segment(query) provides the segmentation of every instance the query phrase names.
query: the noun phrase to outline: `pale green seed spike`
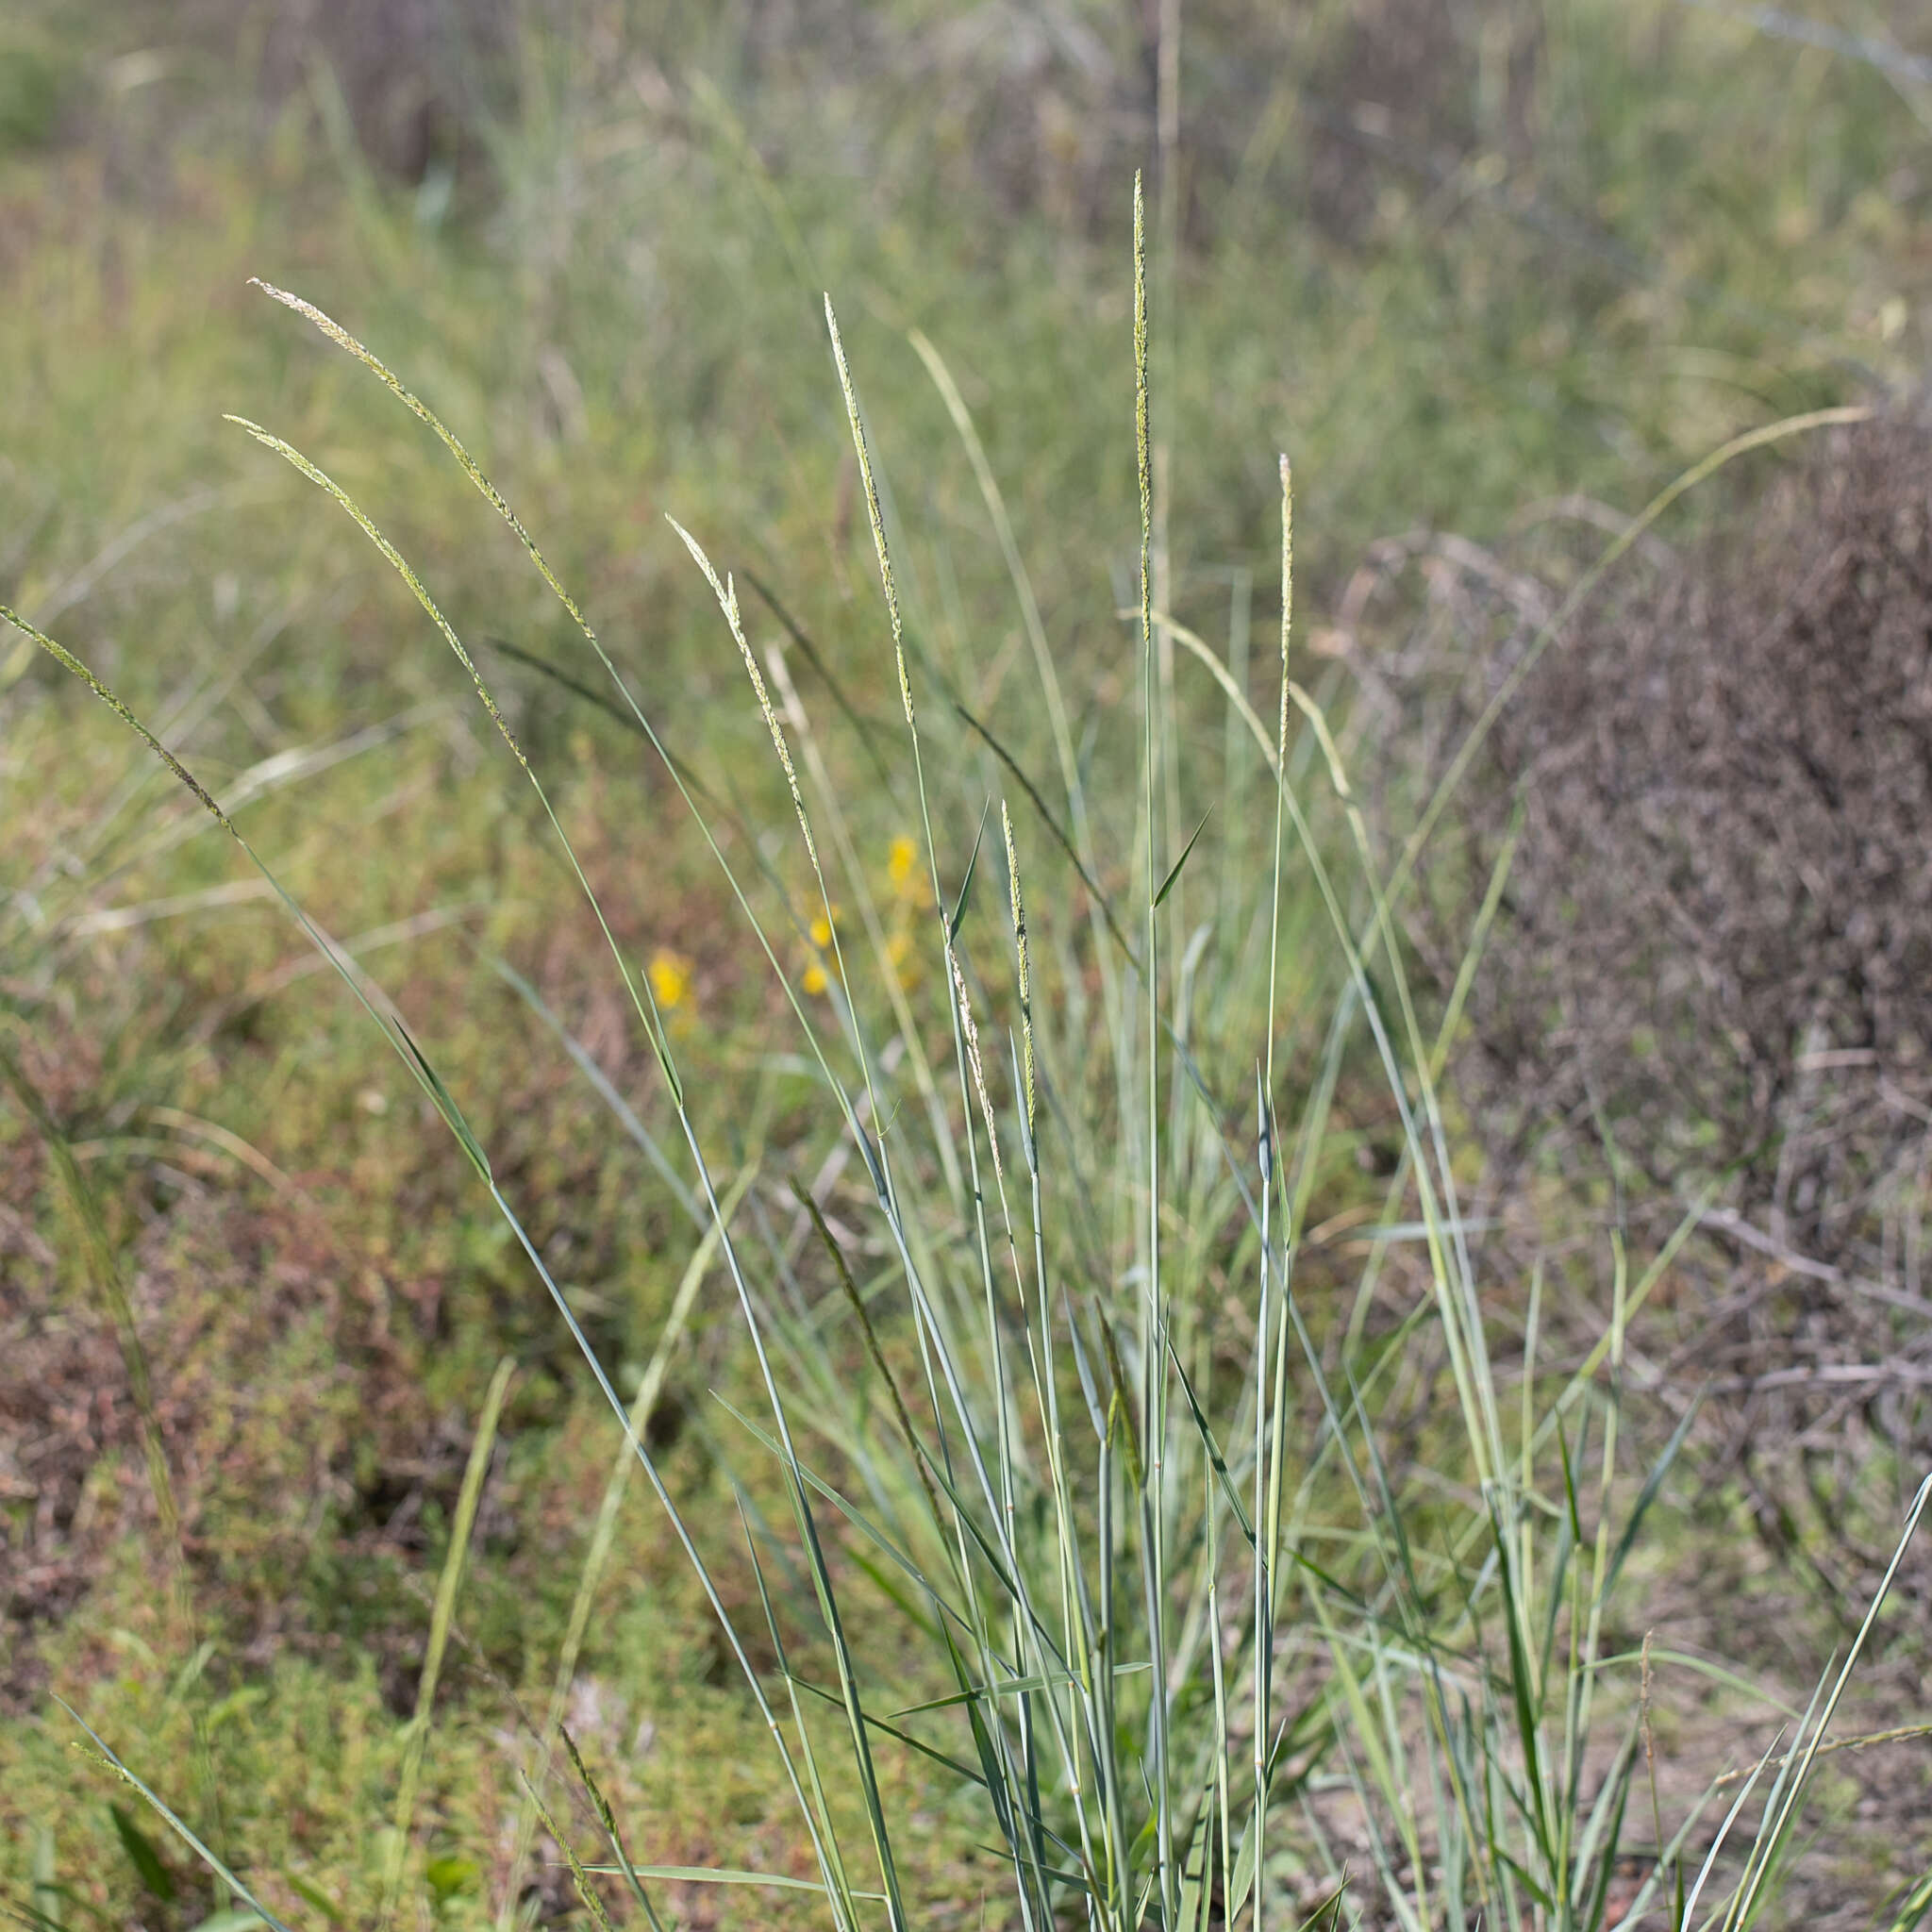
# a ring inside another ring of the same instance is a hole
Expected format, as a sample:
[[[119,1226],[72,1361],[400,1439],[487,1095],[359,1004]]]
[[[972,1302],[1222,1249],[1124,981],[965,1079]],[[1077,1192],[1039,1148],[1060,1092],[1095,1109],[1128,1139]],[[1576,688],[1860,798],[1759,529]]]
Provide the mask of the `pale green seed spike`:
[[[788,745],[760,669],[746,639],[733,582],[728,576],[722,581],[699,542],[675,518],[668,515],[666,519],[701,568],[716,596],[745,664],[757,699],[786,777],[809,858],[816,873],[819,863],[816,844]]]
[[[958,1002],[969,1070],[981,1108],[995,1173],[996,1183],[1004,1189],[1004,1172],[994,1115],[986,1083],[977,1028],[957,954],[949,946],[947,957]]]
[[[450,451],[474,484],[514,532],[545,580],[579,627],[589,634],[589,627],[579,608],[554,573],[521,522],[463,445],[432,410],[416,396],[384,362],[331,317],[303,298],[253,276],[250,282],[275,301],[301,315],[373,372],[409,410],[429,426]]]
[[[1280,630],[1280,651],[1285,678],[1290,663],[1293,577],[1292,486],[1291,462],[1287,453],[1282,453],[1278,459],[1282,502],[1281,554],[1282,609]],[[1281,724],[1281,749],[1285,758],[1286,717],[1285,683]]]
[[[575,1888],[602,1932],[615,1932],[613,1922],[591,1883],[588,1871],[527,1775],[519,1771],[519,1779],[550,1837],[558,1846],[572,1874]]]
[[[508,745],[526,773],[530,768],[528,760],[470,655],[412,567],[341,487],[293,446],[249,419],[229,413],[224,417],[287,459],[296,470],[333,497],[346,510],[398,574],[438,628],[471,678],[480,699]]]
[[[846,406],[888,607],[903,707],[908,726],[917,727],[903,643],[902,624],[896,589],[870,455],[858,401],[829,294],[824,297],[824,309],[835,362]]]
[[[1024,1097],[1029,1143],[1036,1128],[1035,1055],[1030,998],[1030,968],[1020,870],[1009,810],[1003,797],[1001,804],[1002,827],[1008,861],[1011,915],[1015,931],[1022,1026]]]
[[[135,1791],[175,1833],[236,1895],[254,1910],[272,1932],[291,1932],[289,1927],[266,1909],[242,1882],[165,1803],[146,1783],[128,1768],[74,1708],[57,1696],[56,1701],[92,1740],[92,1746],[75,1742],[74,1749],[108,1770]]]
[[[1148,327],[1143,185],[1139,171],[1134,179],[1133,217],[1137,475],[1141,516],[1140,609],[1143,669],[1143,741],[1147,883],[1147,950],[1145,965],[1149,1006],[1150,1130],[1155,1131],[1154,1114],[1158,1109],[1158,1027],[1156,1022],[1158,979],[1154,914],[1159,875],[1155,825],[1157,701],[1152,591],[1152,486],[1149,411]]]
[[[725,586],[719,576],[701,544],[675,517],[667,513],[666,520],[680,538],[700,568],[728,619],[731,613],[731,601]]]
[[[1165,1319],[1160,1233],[1160,1112],[1158,911],[1159,876],[1156,814],[1158,687],[1155,658],[1152,595],[1153,516],[1150,435],[1144,187],[1137,171],[1134,189],[1136,428],[1141,522],[1141,611],[1144,678],[1143,736],[1147,885],[1145,974],[1147,1004],[1147,1288],[1142,1374],[1143,1436],[1150,1460],[1146,1502],[1153,1528],[1150,1568],[1158,1577],[1163,1566],[1162,1491],[1165,1435],[1165,1384],[1160,1354]],[[1148,1882],[1158,1887],[1163,1920],[1171,1922],[1179,1902],[1172,1866],[1173,1828],[1166,1705],[1158,1689],[1151,1701],[1151,1746],[1158,1820],[1156,1868]],[[1166,1683],[1166,1634],[1156,1596],[1151,1596],[1150,1639],[1156,1686]]]
[[[208,791],[126,706],[111,689],[99,680],[82,661],[9,608],[0,604],[0,618],[25,636],[78,678],[148,745],[223,828],[239,839],[239,833]]]
[[[1276,757],[1276,819],[1273,865],[1264,1085],[1272,1097],[1281,892],[1281,865],[1285,804],[1281,782],[1287,771],[1287,741],[1291,681],[1289,676],[1292,595],[1292,494],[1291,463],[1287,453],[1281,453],[1278,459],[1282,496],[1281,522],[1281,686]]]
[[[1144,205],[1141,176],[1136,172],[1133,207],[1135,274],[1134,312],[1137,463],[1141,525],[1141,603],[1143,645],[1151,648],[1153,619],[1151,574],[1152,487],[1149,418],[1147,290],[1145,270]]]

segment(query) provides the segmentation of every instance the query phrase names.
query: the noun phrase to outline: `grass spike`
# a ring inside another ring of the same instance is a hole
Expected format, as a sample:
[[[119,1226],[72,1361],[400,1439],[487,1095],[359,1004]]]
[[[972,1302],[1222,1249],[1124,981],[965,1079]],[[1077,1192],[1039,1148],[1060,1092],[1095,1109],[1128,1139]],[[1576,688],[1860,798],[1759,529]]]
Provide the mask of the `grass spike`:
[[[85,1733],[92,1743],[75,1747],[132,1789],[192,1853],[240,1899],[275,1932],[291,1932],[291,1928],[267,1909],[242,1881],[139,1775],[126,1766],[105,1741],[70,1705],[56,1699]],[[63,1888],[63,1896],[77,1897]]]
[[[746,639],[735,589],[728,576],[723,583],[701,544],[675,517],[667,514],[666,518],[700,568],[715,594],[749,675],[759,708],[785,776],[800,827],[815,871],[819,863],[817,847],[784,731],[775,711],[761,671]]]
[[[1159,781],[1159,686],[1153,608],[1153,491],[1149,417],[1150,405],[1146,216],[1142,177],[1137,170],[1133,196],[1135,433],[1140,515],[1140,617],[1143,669],[1143,823],[1147,873],[1143,976],[1146,1000],[1146,1282],[1141,1341],[1142,1433],[1147,1457],[1142,1503],[1142,1583],[1155,1677],[1150,1707],[1150,1741],[1157,1817],[1155,1876],[1163,1919],[1171,1923],[1178,1908],[1178,1890],[1173,1870],[1174,1824],[1167,1733],[1165,1610],[1165,1308],[1161,1280],[1161,1157],[1159,1053],[1160,1029],[1158,933],[1159,858],[1157,825]]]
[[[322,469],[283,439],[246,418],[229,413],[224,419],[243,429],[252,438],[279,455],[307,478],[328,493],[353,519],[404,581],[423,608],[429,616],[469,675],[491,719],[520,765],[529,774],[530,763],[471,656],[413,569],[349,494]]]
[[[1010,911],[1015,937],[1024,1062],[1024,1097],[1029,1141],[1037,1126],[1035,1056],[1027,935],[1020,869],[1009,813],[1004,798],[1001,803],[1002,830],[1008,863]]]
[[[519,1778],[526,1797],[558,1848],[571,1873],[575,1889],[601,1932],[617,1932],[607,1908],[590,1880],[590,1874],[571,1844],[568,1836],[556,1822],[528,1775],[519,1771]]]
[[[626,1423],[626,1411],[575,1314],[516,1212],[496,1185],[488,1158],[462,1111],[386,997],[310,918],[198,782],[172,756],[160,751],[166,762],[229,833],[322,956],[334,968],[417,1079],[490,1192],[492,1202],[534,1268],[620,1424]],[[789,1753],[758,1677],[702,1557],[644,1445],[634,1438],[631,1442],[753,1694],[818,1850],[819,1839]],[[162,750],[145,726],[78,658],[1,608],[0,611],[83,681],[148,743]],[[666,1069],[674,1095],[679,1091],[674,1069]],[[679,1113],[690,1141],[689,1119]],[[718,1202],[708,1198],[715,1219]]]
[[[867,436],[829,293],[824,299],[824,314],[857,458],[891,625],[900,693],[907,724],[916,730],[916,719],[906,659],[900,607]]]

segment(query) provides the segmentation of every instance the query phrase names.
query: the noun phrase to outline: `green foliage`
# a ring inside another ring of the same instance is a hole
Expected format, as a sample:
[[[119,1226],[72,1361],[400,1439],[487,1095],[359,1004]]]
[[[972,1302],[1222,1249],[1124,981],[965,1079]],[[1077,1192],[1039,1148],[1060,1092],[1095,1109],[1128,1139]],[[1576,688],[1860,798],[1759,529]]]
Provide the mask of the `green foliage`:
[[[63,115],[77,89],[80,63],[60,36],[26,17],[0,21],[0,159],[10,151],[42,149],[54,140]]]

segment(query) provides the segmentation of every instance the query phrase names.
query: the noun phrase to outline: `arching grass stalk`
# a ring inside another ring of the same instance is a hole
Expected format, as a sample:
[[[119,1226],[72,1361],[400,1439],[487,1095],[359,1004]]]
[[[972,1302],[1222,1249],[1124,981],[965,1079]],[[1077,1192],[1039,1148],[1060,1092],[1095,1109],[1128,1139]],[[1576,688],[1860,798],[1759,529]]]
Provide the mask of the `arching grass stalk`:
[[[341,487],[286,441],[245,419],[234,418],[248,433],[278,454],[330,496],[350,515],[404,581],[466,671],[490,717],[535,790],[589,905],[594,913],[664,1077],[699,1174],[708,1207],[720,1227],[720,1235],[749,1326],[756,1332],[758,1324],[730,1238],[720,1218],[715,1192],[686,1107],[683,1089],[648,982],[633,971],[615,941],[603,909],[557,817],[541,780],[529,763],[469,653],[411,567]],[[81,679],[145,741],[219,824],[234,837],[311,937],[356,991],[359,999],[379,1024],[452,1130],[537,1269],[594,1372],[610,1407],[625,1425],[666,1508],[671,1502],[641,1445],[630,1431],[625,1411],[572,1313],[541,1260],[516,1215],[496,1188],[481,1147],[448,1091],[392,1008],[337,947],[328,942],[255,854],[204,786],[139,721],[119,698],[65,649],[9,612],[1,612]],[[373,370],[410,408],[431,426],[458,458],[477,488],[507,521],[614,677],[615,671],[587,624],[512,511],[452,433],[353,337],[309,305],[271,289],[270,293],[305,315]],[[702,1573],[708,1592],[785,1760],[786,1773],[817,1850],[829,1896],[840,1894],[839,1872],[829,1856],[824,1823],[811,1812],[771,1709],[692,1544],[679,1523],[680,1541]],[[892,1898],[895,1923],[901,1922],[891,1848],[874,1781],[869,1779],[869,1811],[889,1897]],[[793,1502],[801,1513],[808,1545],[821,1559],[815,1570],[826,1596],[827,1620],[837,1639],[839,1628],[836,1606],[824,1567],[803,1484],[797,1480],[794,1461]],[[854,1724],[860,1765],[870,1770],[870,1750],[865,1741],[862,1718],[857,1714],[857,1697],[846,1667],[848,1714]],[[764,1380],[781,1435],[787,1433],[782,1406],[767,1362]],[[841,1902],[841,1923],[853,1923],[849,1897]],[[767,955],[782,981],[784,975],[760,930]],[[754,1331],[754,1345],[761,1361],[765,1359],[761,1337]],[[649,722],[637,710],[640,724],[649,732]],[[850,1660],[841,1641],[839,1650],[847,1666]],[[665,760],[676,781],[676,770],[667,755]],[[654,732],[651,741],[662,751]]]

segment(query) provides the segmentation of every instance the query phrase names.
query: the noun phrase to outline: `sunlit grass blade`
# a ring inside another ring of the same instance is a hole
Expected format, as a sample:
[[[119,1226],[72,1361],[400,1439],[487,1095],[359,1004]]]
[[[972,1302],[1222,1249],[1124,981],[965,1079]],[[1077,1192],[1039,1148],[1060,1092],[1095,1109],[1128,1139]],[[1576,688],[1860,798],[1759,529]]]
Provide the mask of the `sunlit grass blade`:
[[[244,1903],[275,1932],[291,1932],[288,1926],[263,1907],[252,1891],[139,1775],[129,1769],[85,1720],[62,1701],[62,1707],[91,1740],[91,1746],[78,1747],[131,1788],[169,1828],[235,1895]]]
[[[700,1288],[718,1254],[719,1224],[708,1224],[683,1274],[630,1407],[625,1438],[614,1456],[589,1541],[561,1644],[531,1781],[541,1788],[558,1738],[562,1735],[575,1761],[576,1754],[562,1727],[562,1714],[615,1538],[618,1518],[634,1467],[634,1448],[656,1407],[672,1357],[682,1342]],[[520,1895],[523,1871],[534,1825],[534,1817],[527,1808],[520,1815],[505,1897],[506,1911]],[[723,1203],[723,1221],[727,1224],[758,1173],[756,1162],[746,1163]]]
[[[628,1887],[653,1932],[664,1932],[662,1922],[625,1846],[614,1811],[584,1760],[577,1744],[567,1727],[558,1725],[558,1733],[570,1757],[574,1771],[590,1800]]]
[[[1755,1923],[1756,1907],[1787,1852],[1790,1831],[1805,1796],[1813,1763],[1874,1624],[1890,1594],[1900,1567],[1932,1497],[1932,1475],[1926,1476],[1920,1485],[1886,1570],[1799,1758],[1789,1774],[1789,1786],[1771,1809],[1752,1851],[1745,1876],[1725,1921],[1726,1928],[1744,1928]]]
[[[419,1779],[431,1727],[438,1686],[466,1559],[504,1404],[517,1363],[507,1357],[498,1363],[488,1388],[469,1455],[450,1531],[450,1540],[434,1601],[428,1640],[418,1685],[414,1712],[405,1734],[404,1750],[391,1824],[392,1841],[384,1879],[380,1924],[389,1925],[396,1909],[413,1823]]]
[[[658,1865],[636,1865],[632,1868],[640,1879],[654,1882],[761,1888],[829,1896],[826,1887],[820,1882],[774,1873],[714,1866],[702,1867]],[[849,1895],[858,1902],[886,1904],[886,1893],[856,1888]],[[586,1865],[585,1872],[598,1875],[621,1875],[618,1866]]]

